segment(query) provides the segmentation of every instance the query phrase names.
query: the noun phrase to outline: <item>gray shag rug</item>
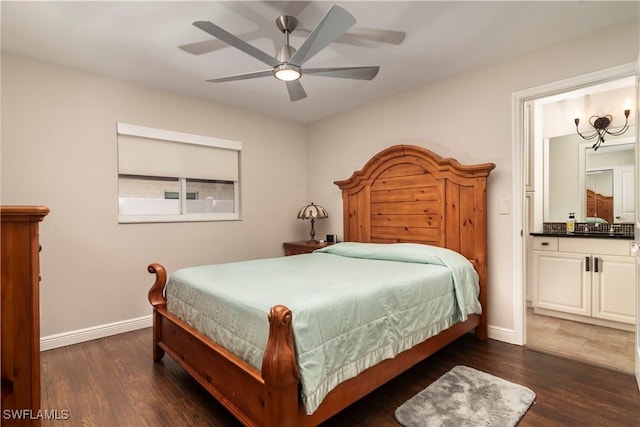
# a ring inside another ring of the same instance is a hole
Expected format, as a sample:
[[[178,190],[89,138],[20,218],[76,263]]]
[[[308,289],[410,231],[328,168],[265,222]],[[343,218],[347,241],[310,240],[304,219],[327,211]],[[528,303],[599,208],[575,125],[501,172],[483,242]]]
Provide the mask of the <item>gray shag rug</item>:
[[[419,427],[444,426],[458,427],[469,426],[478,427],[482,426],[505,427],[516,425],[534,401],[535,393],[530,389],[469,367],[460,365],[455,367],[398,408],[395,413],[396,420],[405,427]]]

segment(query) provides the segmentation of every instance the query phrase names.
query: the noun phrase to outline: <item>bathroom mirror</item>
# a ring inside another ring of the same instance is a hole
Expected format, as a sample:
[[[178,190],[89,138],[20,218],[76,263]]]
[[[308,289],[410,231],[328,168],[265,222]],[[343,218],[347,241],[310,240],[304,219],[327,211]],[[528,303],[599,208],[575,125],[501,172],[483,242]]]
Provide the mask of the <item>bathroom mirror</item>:
[[[609,138],[596,151],[591,148],[592,144],[575,134],[550,138],[545,142],[544,153],[544,222],[565,222],[570,212],[574,212],[577,222],[622,223],[631,223],[635,222],[634,174],[635,137]]]

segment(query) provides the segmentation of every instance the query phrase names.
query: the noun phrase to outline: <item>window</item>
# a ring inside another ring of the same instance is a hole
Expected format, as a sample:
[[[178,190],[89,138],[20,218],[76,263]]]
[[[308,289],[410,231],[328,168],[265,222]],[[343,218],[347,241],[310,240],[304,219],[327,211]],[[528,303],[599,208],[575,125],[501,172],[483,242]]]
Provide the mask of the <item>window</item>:
[[[119,219],[121,223],[231,220],[240,219],[239,198],[239,177],[241,142],[125,124],[118,122],[118,149]]]

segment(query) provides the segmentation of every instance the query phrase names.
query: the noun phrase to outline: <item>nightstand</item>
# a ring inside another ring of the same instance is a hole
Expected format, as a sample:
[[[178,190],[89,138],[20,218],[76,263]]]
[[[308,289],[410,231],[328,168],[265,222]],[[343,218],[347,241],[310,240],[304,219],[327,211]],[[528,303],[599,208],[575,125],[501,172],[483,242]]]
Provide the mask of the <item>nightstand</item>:
[[[331,243],[321,242],[316,242],[298,241],[296,242],[287,242],[283,243],[284,251],[286,256],[310,253],[317,249],[326,247]]]

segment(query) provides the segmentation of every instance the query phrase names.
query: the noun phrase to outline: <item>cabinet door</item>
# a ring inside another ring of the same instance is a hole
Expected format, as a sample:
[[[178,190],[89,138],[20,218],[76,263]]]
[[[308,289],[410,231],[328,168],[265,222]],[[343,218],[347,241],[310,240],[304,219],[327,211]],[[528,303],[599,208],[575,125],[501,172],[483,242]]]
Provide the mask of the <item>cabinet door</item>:
[[[589,254],[568,253],[539,251],[534,251],[534,282],[536,289],[533,306],[537,307],[585,316],[591,316],[591,272],[586,270],[586,258],[591,259]]]
[[[636,303],[635,292],[635,264],[632,257],[603,255],[605,256],[594,255],[598,260],[598,272],[593,272],[593,317],[631,324],[635,324]]]

